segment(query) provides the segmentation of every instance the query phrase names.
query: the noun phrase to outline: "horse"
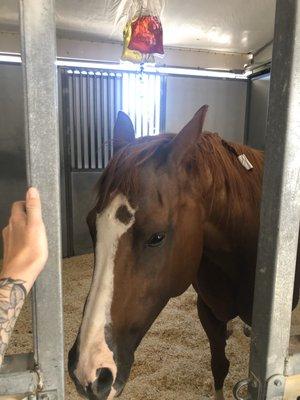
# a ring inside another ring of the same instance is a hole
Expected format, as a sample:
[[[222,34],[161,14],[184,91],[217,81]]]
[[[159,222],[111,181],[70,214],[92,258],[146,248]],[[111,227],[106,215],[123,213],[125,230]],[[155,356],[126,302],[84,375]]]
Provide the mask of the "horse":
[[[223,385],[229,369],[229,362],[225,354],[227,335],[227,323],[238,316],[247,324],[251,324],[258,236],[263,166],[263,152],[246,146],[225,141],[218,134],[202,131],[208,106],[203,106],[178,134],[164,134],[136,139],[132,122],[125,113],[119,112],[114,131],[114,155],[101,176],[97,186],[98,196],[96,204],[89,214],[87,220],[94,247],[94,270],[90,290],[85,304],[82,321],[75,343],[69,353],[68,366],[69,372],[79,392],[87,398],[98,400],[111,399],[120,395],[128,379],[134,359],[134,353],[147,331],[170,299],[180,295],[192,284],[197,294],[197,306],[199,318],[208,338],[211,351],[211,367],[214,380],[215,399],[223,400]],[[253,168],[245,168],[238,157],[244,153]],[[295,279],[294,307],[299,298],[299,279]]]

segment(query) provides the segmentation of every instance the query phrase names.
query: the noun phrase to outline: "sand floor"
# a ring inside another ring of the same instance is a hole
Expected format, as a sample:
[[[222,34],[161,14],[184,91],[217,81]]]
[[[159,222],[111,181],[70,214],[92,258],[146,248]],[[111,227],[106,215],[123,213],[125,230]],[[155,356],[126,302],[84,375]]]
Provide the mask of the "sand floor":
[[[156,321],[142,342],[136,353],[136,359],[128,384],[119,400],[197,400],[212,399],[213,388],[210,366],[210,353],[207,339],[198,319],[196,309],[196,296],[191,287],[185,294],[178,298],[172,299]],[[92,255],[85,255],[64,260],[63,273],[65,336],[65,351],[66,355],[74,341],[81,319],[83,305],[89,288],[92,270]],[[247,377],[249,341],[242,333],[242,323],[236,319],[233,324],[234,330],[233,334],[228,341],[227,352],[228,357],[231,361],[230,373],[226,382],[225,391],[227,400],[232,399],[232,387],[239,380]],[[32,338],[30,308],[27,304],[23,309],[17,324],[10,344],[9,353],[30,351]],[[66,400],[76,400],[80,398],[68,376],[66,382]],[[300,311],[294,319],[296,324],[300,326]]]

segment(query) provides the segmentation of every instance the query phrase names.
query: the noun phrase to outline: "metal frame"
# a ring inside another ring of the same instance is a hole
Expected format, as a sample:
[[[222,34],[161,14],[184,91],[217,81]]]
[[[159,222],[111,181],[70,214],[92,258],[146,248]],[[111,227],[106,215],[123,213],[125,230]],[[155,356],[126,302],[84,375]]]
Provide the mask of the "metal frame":
[[[244,136],[244,143],[245,145],[249,145],[250,132],[249,133],[250,127],[251,103],[252,99],[253,83],[256,79],[270,74],[270,69],[265,69],[265,70],[258,72],[260,73],[255,73],[249,76],[249,78],[247,84],[247,89],[246,106],[245,115]]]
[[[250,399],[260,400],[267,399],[282,399],[284,395],[285,379],[289,371],[298,369],[291,366],[292,360],[288,359],[292,303],[300,217],[300,0],[277,0],[272,70],[270,86],[270,95],[267,130],[265,164],[261,212],[261,222],[254,299],[249,379],[243,382],[241,386],[248,384]],[[294,360],[299,361],[299,357],[294,357]]]
[[[31,399],[38,398],[64,400],[64,361],[61,276],[61,236],[60,213],[60,167],[57,82],[56,69],[56,33],[54,13],[55,0],[20,0],[20,16],[25,112],[27,171],[28,184],[36,186],[40,190],[43,207],[43,215],[47,232],[49,248],[49,258],[46,266],[35,284],[32,295],[33,315],[34,357],[31,363],[32,355],[23,356],[27,361],[20,370],[20,363],[18,358],[11,356],[9,362],[6,358],[6,365],[0,376],[0,395],[12,394],[28,394]]]

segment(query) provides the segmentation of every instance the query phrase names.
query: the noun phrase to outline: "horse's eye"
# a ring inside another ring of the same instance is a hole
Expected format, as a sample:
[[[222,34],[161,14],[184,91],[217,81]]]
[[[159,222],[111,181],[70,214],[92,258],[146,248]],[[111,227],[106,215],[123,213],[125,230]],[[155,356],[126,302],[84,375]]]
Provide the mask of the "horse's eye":
[[[149,240],[147,241],[147,245],[151,247],[155,247],[160,245],[163,241],[165,237],[166,236],[164,232],[160,232],[153,234]]]

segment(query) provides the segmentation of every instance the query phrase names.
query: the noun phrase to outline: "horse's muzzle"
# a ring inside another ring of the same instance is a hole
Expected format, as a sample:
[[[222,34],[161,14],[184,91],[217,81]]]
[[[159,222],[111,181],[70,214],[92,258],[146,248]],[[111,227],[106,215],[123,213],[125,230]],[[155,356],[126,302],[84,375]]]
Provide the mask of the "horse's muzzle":
[[[86,388],[87,397],[91,400],[104,400],[111,399],[115,396],[111,394],[112,390],[113,376],[111,371],[107,368],[102,368],[97,370],[97,379]]]
[[[115,390],[112,388],[113,380],[113,375],[110,369],[106,368],[99,368],[96,373],[97,379],[86,387],[83,386],[79,381],[75,373],[78,361],[77,348],[76,341],[69,353],[68,358],[68,368],[69,374],[75,385],[77,390],[80,395],[91,400],[111,400],[114,396],[114,392],[117,397],[123,388],[119,388],[119,390]]]

